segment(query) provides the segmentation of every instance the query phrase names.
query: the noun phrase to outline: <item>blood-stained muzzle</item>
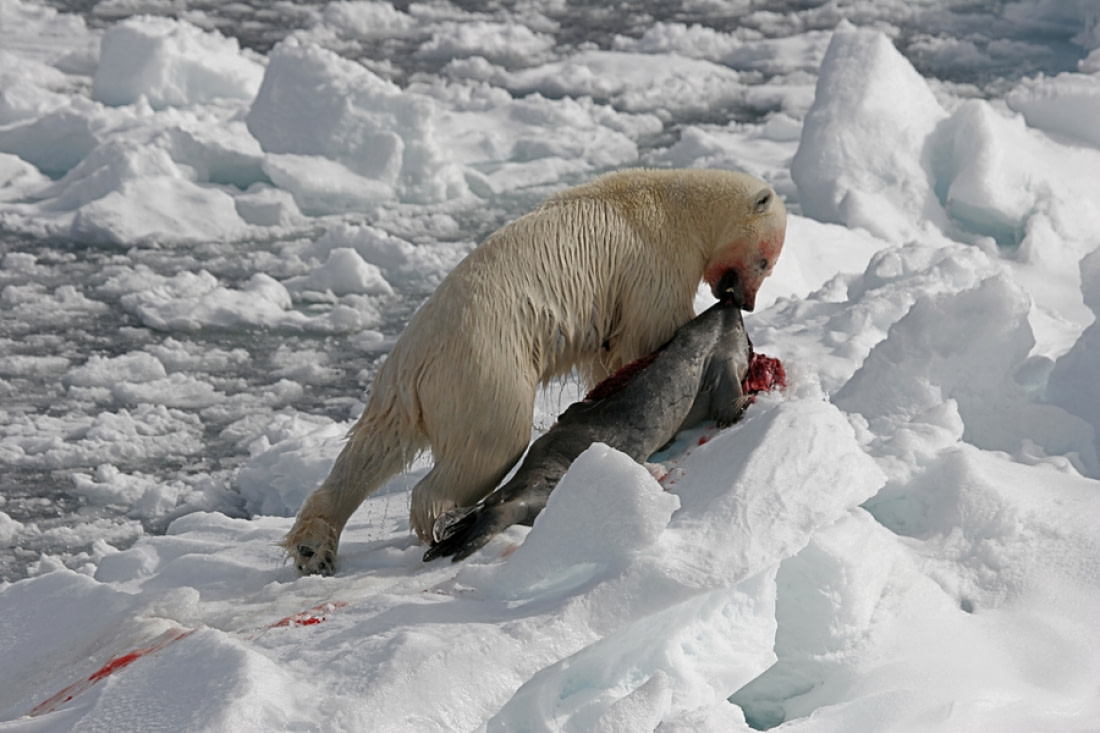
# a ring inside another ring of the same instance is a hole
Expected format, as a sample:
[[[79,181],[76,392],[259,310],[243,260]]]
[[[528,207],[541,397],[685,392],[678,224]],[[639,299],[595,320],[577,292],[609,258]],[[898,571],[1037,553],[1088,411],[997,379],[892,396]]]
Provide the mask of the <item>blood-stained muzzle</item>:
[[[751,311],[753,306],[750,302],[746,307],[746,297],[743,279],[737,269],[727,269],[712,287],[712,294],[721,301],[737,304],[742,310]]]

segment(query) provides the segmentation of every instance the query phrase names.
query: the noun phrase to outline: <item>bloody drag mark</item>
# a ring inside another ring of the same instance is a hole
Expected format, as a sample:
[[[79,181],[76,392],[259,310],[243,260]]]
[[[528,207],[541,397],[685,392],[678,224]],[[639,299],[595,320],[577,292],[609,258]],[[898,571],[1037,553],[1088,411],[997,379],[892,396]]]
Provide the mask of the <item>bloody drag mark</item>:
[[[193,634],[197,629],[186,629],[178,628],[164,633],[149,645],[134,650],[112,659],[88,677],[68,686],[36,706],[28,714],[29,718],[52,712],[61,705],[70,701],[96,684],[145,656],[155,653]],[[306,626],[318,624],[326,620],[326,615],[346,606],[348,602],[328,602],[286,617],[268,625],[266,629]]]
[[[115,672],[124,668],[143,657],[156,652],[192,634],[196,630],[175,629],[164,633],[151,644],[112,659],[87,678],[70,685],[33,708],[28,715],[33,717],[54,711],[58,706],[71,700]]]
[[[326,620],[326,614],[347,606],[348,602],[330,602],[315,606],[305,611],[297,613],[270,624],[268,628],[273,628],[307,626],[318,624]]]

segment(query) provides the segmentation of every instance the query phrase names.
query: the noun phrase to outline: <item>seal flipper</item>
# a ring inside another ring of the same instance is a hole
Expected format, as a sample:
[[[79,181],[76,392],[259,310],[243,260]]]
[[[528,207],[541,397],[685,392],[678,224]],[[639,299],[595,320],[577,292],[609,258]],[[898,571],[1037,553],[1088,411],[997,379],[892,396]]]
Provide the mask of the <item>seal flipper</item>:
[[[481,504],[467,507],[460,507],[449,511],[437,517],[433,525],[432,532],[433,546],[461,531],[477,519],[477,515],[481,509]]]
[[[754,395],[743,395],[732,400],[732,402],[726,401],[718,402],[715,408],[715,414],[714,418],[718,428],[723,429],[731,426],[740,421],[748,407],[752,404],[755,398]]]
[[[457,508],[441,515],[435,520],[432,530],[433,541],[431,546],[425,553],[423,558],[425,562],[454,553],[446,550],[463,538],[477,520],[483,509],[483,504],[474,506]]]
[[[439,539],[425,552],[424,561],[430,561],[440,557],[453,556],[452,560],[456,562],[464,559],[485,545],[495,536],[511,525],[523,523],[528,513],[525,500],[514,500],[491,505],[482,505],[453,510],[437,519],[433,532]]]

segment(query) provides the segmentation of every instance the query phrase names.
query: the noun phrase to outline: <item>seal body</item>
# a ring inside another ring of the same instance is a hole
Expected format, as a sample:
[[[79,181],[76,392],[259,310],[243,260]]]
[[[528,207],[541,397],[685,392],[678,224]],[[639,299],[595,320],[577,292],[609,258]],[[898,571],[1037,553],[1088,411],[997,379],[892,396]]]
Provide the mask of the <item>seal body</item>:
[[[753,398],[742,391],[742,382],[749,370],[752,351],[745,332],[738,297],[739,285],[732,283],[725,298],[679,329],[673,338],[658,351],[642,360],[635,371],[629,365],[622,381],[615,376],[595,388],[586,400],[572,404],[559,418],[556,424],[532,444],[516,475],[476,506],[456,509],[440,516],[433,526],[433,544],[424,557],[425,561],[450,555],[457,561],[469,556],[505,528],[514,524],[531,524],[572,462],[592,444],[599,441],[624,452],[640,464],[682,430],[708,418],[725,427],[737,421]]]
[[[742,308],[752,310],[756,292],[779,256],[785,233],[785,208],[772,189],[752,176],[723,170],[630,170],[612,173],[554,195],[536,209],[496,231],[457,265],[411,319],[374,379],[365,409],[324,483],[308,497],[282,544],[301,572],[330,574],[335,567],[338,538],[345,524],[364,499],[428,448],[435,465],[411,492],[410,525],[423,540],[430,540],[434,519],[453,508],[472,505],[495,488],[528,447],[536,391],[540,384],[575,371],[590,386],[668,340],[693,314],[693,299],[701,280],[715,287],[726,271],[738,273]]]

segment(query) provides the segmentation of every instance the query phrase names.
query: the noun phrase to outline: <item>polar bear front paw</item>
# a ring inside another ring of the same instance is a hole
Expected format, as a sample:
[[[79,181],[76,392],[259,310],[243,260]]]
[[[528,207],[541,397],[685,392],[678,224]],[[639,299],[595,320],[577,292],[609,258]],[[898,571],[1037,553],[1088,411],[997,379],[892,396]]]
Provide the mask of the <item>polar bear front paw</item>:
[[[285,549],[289,558],[293,560],[296,568],[303,575],[317,574],[330,577],[335,571],[338,532],[332,526],[323,520],[316,518],[305,520],[300,519],[281,543]]]
[[[327,548],[321,549],[316,549],[306,544],[298,544],[290,554],[295,557],[295,566],[302,575],[317,574],[327,577],[333,575],[335,568],[335,551]]]

